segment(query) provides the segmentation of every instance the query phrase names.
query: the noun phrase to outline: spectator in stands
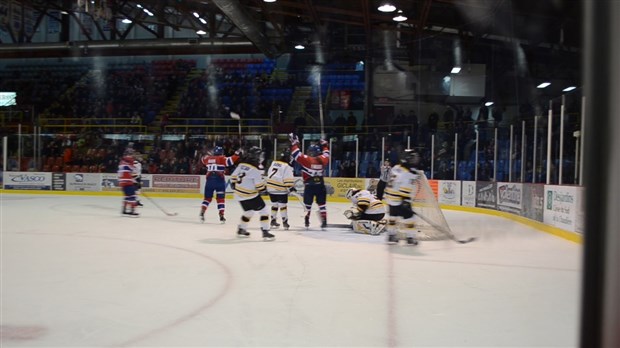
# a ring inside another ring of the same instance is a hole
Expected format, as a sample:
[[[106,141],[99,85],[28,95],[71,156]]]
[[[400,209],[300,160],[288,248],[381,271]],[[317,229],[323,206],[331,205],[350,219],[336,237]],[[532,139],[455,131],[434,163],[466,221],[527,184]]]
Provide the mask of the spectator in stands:
[[[347,118],[347,132],[351,134],[355,133],[357,129],[357,119],[351,110]]]
[[[342,136],[345,132],[345,126],[347,125],[347,121],[342,113],[340,113],[338,117],[335,119],[333,123],[334,129],[337,135]]]
[[[435,112],[433,112],[429,115],[427,123],[429,132],[432,134],[436,134],[437,132],[439,117],[439,115]]]

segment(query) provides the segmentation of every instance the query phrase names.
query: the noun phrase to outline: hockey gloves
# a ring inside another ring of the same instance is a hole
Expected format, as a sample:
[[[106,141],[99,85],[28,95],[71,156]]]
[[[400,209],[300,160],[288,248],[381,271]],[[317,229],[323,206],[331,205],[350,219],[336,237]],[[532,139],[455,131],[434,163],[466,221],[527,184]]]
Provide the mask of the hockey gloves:
[[[299,140],[297,136],[293,133],[290,133],[288,136],[292,146],[299,144]]]

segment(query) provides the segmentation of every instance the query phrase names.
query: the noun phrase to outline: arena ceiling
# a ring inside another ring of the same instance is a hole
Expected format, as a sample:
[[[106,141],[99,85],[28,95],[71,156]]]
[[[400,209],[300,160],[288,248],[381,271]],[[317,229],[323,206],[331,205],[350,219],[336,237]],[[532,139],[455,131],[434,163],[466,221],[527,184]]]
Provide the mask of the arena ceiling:
[[[17,29],[5,23],[2,29],[10,39],[0,43],[0,52],[4,57],[45,56],[67,55],[68,46],[78,45],[89,48],[89,55],[156,54],[263,53],[271,58],[295,51],[294,46],[302,43],[309,51],[318,50],[357,57],[371,56],[384,51],[387,36],[404,57],[413,55],[423,41],[439,37],[460,37],[464,43],[516,43],[534,48],[577,52],[581,44],[581,1],[571,0],[389,0],[407,19],[397,23],[393,19],[397,12],[384,13],[377,10],[384,0],[278,0],[272,3],[261,0],[151,0],[132,1],[112,0],[27,0],[18,2],[26,9],[35,10],[34,30]],[[33,35],[45,16],[58,20],[62,29],[59,42],[33,42]],[[94,30],[87,31],[83,42],[71,42],[68,30],[72,21],[80,28],[84,28],[86,18]],[[132,39],[131,33],[138,28],[147,33],[148,38]],[[128,19],[132,23],[121,23]]]

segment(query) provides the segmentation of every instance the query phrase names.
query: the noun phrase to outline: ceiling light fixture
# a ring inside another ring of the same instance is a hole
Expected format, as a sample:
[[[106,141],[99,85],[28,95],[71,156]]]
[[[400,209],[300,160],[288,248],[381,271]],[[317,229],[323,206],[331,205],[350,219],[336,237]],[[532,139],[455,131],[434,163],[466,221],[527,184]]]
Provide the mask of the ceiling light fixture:
[[[193,14],[195,18],[199,18],[200,16],[197,12],[193,12]]]
[[[298,50],[302,50],[305,49],[305,46],[300,44],[297,44],[294,48]]]
[[[201,18],[199,18],[199,21],[204,24],[207,24],[207,21],[205,19]]]
[[[484,105],[488,107],[493,105],[495,103],[491,101],[487,102],[484,104]]]
[[[126,18],[122,20],[122,23],[129,24],[133,22],[130,20],[130,19]]]
[[[461,71],[461,67],[453,67],[451,71],[452,74],[457,74]]]
[[[271,3],[276,2],[276,0],[262,0],[267,3]]]
[[[397,22],[401,22],[407,20],[407,17],[402,14],[403,12],[402,10],[398,10],[398,15],[394,17],[393,16],[393,20]]]
[[[565,92],[568,92],[576,89],[578,87],[572,86],[570,86],[562,90]]]
[[[195,32],[197,33],[196,34],[200,35],[204,35],[207,33],[203,30],[199,30]]]
[[[548,82],[544,82],[540,84],[537,87],[537,88],[542,89],[547,87],[552,83]]]
[[[390,3],[389,2],[385,2],[380,6],[378,8],[379,11],[388,13],[396,10],[396,7]]]

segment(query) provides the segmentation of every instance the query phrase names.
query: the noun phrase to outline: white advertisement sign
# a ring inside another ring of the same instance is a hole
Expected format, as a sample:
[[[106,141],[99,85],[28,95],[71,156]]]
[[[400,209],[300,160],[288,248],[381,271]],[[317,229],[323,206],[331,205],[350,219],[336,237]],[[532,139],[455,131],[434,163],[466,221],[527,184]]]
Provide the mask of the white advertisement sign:
[[[52,174],[43,172],[4,172],[4,189],[33,190],[51,190],[52,178]]]
[[[101,174],[97,173],[66,173],[66,191],[101,191]]]
[[[566,230],[574,232],[581,232],[582,226],[578,229],[577,216],[584,213],[577,211],[582,209],[581,199],[583,195],[579,192],[580,188],[576,187],[559,186],[551,185],[545,185],[545,206],[543,220],[544,223]]]
[[[498,210],[510,212],[521,216],[522,211],[522,207],[523,201],[522,202],[523,193],[522,184],[518,183],[497,183],[497,206]]]
[[[461,181],[438,180],[438,200],[440,204],[460,205],[461,199]]]
[[[462,181],[461,192],[461,206],[469,206],[474,207],[476,204],[476,181]]]

